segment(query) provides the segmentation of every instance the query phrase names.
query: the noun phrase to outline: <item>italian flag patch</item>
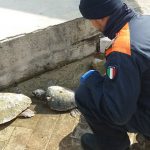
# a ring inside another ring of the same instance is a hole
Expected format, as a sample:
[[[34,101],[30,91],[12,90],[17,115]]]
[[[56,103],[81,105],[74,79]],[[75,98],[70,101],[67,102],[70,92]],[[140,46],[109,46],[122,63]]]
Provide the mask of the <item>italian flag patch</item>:
[[[111,80],[115,78],[117,73],[117,71],[116,67],[112,66],[109,66],[107,69],[107,74],[108,76]]]

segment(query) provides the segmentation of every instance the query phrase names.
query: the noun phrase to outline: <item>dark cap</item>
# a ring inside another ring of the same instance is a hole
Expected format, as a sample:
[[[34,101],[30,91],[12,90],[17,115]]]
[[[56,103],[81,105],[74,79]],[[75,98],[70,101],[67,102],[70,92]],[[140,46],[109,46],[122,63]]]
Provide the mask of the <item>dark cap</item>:
[[[117,10],[122,8],[123,4],[124,3],[120,0],[81,0],[80,3],[80,4],[79,8],[81,13],[84,18],[89,19],[100,19],[104,17],[109,16],[114,12]]]

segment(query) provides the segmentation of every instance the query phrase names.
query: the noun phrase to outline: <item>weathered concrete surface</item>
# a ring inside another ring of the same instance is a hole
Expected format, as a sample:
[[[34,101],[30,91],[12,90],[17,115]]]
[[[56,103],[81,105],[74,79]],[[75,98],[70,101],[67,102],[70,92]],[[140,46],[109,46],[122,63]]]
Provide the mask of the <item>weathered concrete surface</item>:
[[[78,19],[59,25],[47,28],[42,30],[18,37],[6,40],[0,42],[0,71],[1,69],[0,76],[0,88],[22,80],[26,78],[32,77],[37,74],[41,73],[59,66],[87,56],[96,51],[97,43],[98,43],[99,33],[93,28],[91,26],[89,22],[82,19]]]
[[[32,32],[36,30],[46,28],[46,27],[56,25],[68,21],[72,20],[76,18],[80,18],[81,16],[78,9],[79,0],[56,0],[58,1],[52,0],[4,0],[0,0],[0,15],[1,21],[0,36],[0,40],[10,37],[18,35]]]
[[[30,109],[35,111],[36,115],[33,118],[25,119],[18,118],[14,121],[9,124],[1,125],[0,128],[0,149],[7,150],[45,150],[58,150],[61,145],[60,144],[65,137],[72,132],[77,124],[78,124],[79,118],[75,118],[71,117],[69,113],[58,113],[49,109],[49,108],[46,104],[41,102],[34,98],[32,96],[32,91],[39,88],[47,89],[48,86],[53,85],[58,85],[73,89],[77,87],[79,83],[79,79],[82,74],[88,70],[91,64],[93,57],[86,57],[88,58],[70,64],[63,67],[59,69],[51,71],[19,84],[15,87],[11,87],[5,91],[14,92],[21,92],[28,96],[32,97],[33,103]],[[75,147],[70,147],[73,148]]]
[[[0,71],[1,69],[0,78],[0,88],[2,88],[12,84],[15,82],[19,82],[25,79],[30,78],[37,74],[44,72],[59,66],[59,65],[63,66],[65,64],[84,57],[89,55],[95,51],[97,46],[98,40],[98,32],[92,27],[88,21],[81,19],[75,19],[81,17],[80,13],[78,8],[79,0],[58,0],[57,2],[54,0],[33,0],[29,1],[19,0],[6,0],[4,1],[0,0],[0,16],[1,20],[0,37]]]

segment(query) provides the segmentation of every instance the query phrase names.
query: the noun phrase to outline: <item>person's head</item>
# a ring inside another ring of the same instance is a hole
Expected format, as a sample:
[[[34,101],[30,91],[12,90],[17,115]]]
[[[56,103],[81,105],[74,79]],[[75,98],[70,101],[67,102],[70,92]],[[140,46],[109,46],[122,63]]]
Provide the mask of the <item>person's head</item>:
[[[122,8],[123,4],[121,0],[81,0],[80,3],[79,8],[81,13],[83,17],[90,20],[94,26],[102,32],[103,32],[107,23],[109,19],[109,16],[113,14],[117,10]]]

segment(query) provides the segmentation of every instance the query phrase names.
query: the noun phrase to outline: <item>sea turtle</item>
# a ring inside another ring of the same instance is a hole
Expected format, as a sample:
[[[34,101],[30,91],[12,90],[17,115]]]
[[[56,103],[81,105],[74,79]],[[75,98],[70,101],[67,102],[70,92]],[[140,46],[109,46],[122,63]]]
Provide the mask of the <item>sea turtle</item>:
[[[20,115],[21,116],[26,117],[30,117],[34,116],[34,112],[28,109],[32,102],[30,98],[22,94],[10,93],[0,93],[0,115],[1,113],[0,118],[0,124],[3,124],[8,122],[14,119],[15,118]]]
[[[75,117],[75,116],[79,114],[79,112],[76,108],[76,105],[74,95],[74,91],[71,90],[60,86],[52,86],[48,87],[47,91],[45,91],[42,89],[38,89],[32,92],[33,95],[39,99],[42,100],[46,101],[48,105],[50,108],[51,109],[56,111],[63,112],[71,110],[71,115]]]

